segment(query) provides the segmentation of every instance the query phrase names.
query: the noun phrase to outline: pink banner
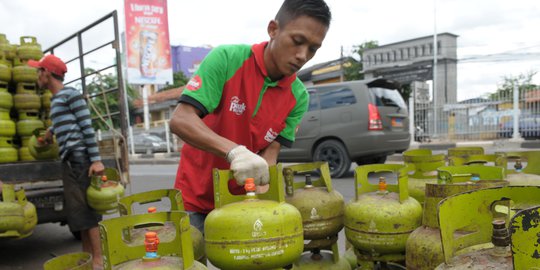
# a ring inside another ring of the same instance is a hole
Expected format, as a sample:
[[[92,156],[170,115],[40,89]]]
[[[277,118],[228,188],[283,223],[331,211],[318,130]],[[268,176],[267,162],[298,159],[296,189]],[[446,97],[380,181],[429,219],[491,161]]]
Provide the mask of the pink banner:
[[[127,49],[127,78],[129,83],[134,84],[173,84],[171,57],[171,50],[169,39],[167,4],[167,0],[125,0],[126,41]]]

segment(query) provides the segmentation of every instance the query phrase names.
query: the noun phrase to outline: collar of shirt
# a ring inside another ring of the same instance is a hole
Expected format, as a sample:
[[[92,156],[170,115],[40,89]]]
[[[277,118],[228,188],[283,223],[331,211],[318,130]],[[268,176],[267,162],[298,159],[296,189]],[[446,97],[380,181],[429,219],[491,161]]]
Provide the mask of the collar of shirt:
[[[252,51],[254,55],[256,63],[258,67],[264,76],[268,78],[268,74],[264,63],[264,50],[268,44],[268,40],[264,42],[258,44],[254,44],[252,47]],[[287,77],[283,77],[278,83],[279,88],[280,87],[287,87],[291,85],[293,83],[296,78],[296,73],[292,75]]]

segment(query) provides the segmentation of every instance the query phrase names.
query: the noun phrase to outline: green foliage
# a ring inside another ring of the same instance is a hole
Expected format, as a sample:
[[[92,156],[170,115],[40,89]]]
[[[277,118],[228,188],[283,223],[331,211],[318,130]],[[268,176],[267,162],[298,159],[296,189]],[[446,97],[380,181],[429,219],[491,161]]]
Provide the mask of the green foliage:
[[[162,91],[170,89],[177,88],[184,85],[188,82],[189,78],[185,76],[185,74],[181,71],[177,71],[179,72],[173,73],[173,84],[171,85],[166,86],[163,88],[159,90]]]
[[[506,98],[514,96],[513,95],[514,86],[516,83],[519,89],[521,95],[532,90],[538,89],[540,86],[532,83],[532,78],[539,72],[535,71],[529,71],[525,74],[522,73],[516,76],[502,76],[502,83],[498,85],[498,89],[495,93],[489,94],[488,99],[497,100],[501,99],[501,97]]]
[[[96,129],[109,130],[108,125],[99,118],[98,115],[105,119],[106,121],[116,129],[120,128],[121,119],[119,114],[114,114],[120,111],[120,104],[124,102],[124,100],[120,98],[118,88],[118,76],[110,73],[106,74],[97,73],[86,77],[87,86],[86,87],[89,106],[91,113],[93,127]],[[133,122],[133,116],[131,112],[134,110],[133,101],[138,98],[138,92],[128,85],[125,90],[127,95],[128,103],[128,113],[130,113],[130,118]],[[87,69],[85,74],[93,74],[95,71],[91,69]],[[108,115],[112,115],[112,117],[108,117]]]
[[[355,80],[359,80],[364,79],[364,74],[360,72],[363,70],[363,66],[362,62],[363,58],[363,53],[366,49],[370,49],[378,47],[378,42],[373,40],[367,41],[359,45],[354,45],[351,57],[349,63],[351,64],[344,65],[344,77],[346,81]],[[354,59],[359,59],[358,61]]]

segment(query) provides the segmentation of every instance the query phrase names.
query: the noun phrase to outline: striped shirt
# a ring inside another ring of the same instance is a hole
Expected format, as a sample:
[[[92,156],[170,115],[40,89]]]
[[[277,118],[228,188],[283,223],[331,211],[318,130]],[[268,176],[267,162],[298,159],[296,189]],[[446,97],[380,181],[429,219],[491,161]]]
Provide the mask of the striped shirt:
[[[87,152],[91,162],[102,160],[101,159],[95,137],[95,132],[91,124],[91,116],[85,100],[79,91],[70,87],[65,87],[55,94],[51,99],[51,106],[50,117],[52,121],[51,132],[56,135],[56,139],[59,145],[60,155],[63,161],[71,152]]]

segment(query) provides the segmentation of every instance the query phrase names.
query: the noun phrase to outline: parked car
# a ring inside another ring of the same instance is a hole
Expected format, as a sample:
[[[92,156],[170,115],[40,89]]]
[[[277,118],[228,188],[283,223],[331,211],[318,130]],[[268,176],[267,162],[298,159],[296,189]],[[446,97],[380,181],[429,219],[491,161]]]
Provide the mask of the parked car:
[[[360,165],[385,162],[388,155],[408,149],[410,142],[408,110],[404,101],[397,89],[400,87],[398,83],[384,79],[370,79],[372,80],[354,81],[313,86],[308,88],[310,99],[309,108],[302,120],[296,135],[296,139],[291,148],[282,147],[277,160],[283,162],[307,162],[323,160],[329,163],[332,177],[341,177],[348,172],[353,161]]]
[[[527,139],[536,139],[540,138],[540,115],[526,114],[519,117],[519,132],[522,138]],[[502,138],[512,138],[513,134],[513,118],[509,118],[511,119],[501,124],[498,135]]]
[[[135,153],[146,153],[167,152],[167,142],[158,136],[152,134],[144,133],[140,133],[142,134],[137,134],[133,136],[134,140],[134,147]],[[169,144],[170,150],[172,153],[173,149],[171,144]],[[129,144],[129,150],[131,153],[131,144]]]

